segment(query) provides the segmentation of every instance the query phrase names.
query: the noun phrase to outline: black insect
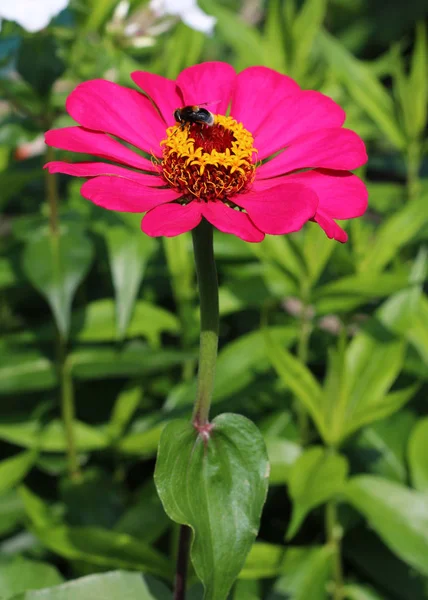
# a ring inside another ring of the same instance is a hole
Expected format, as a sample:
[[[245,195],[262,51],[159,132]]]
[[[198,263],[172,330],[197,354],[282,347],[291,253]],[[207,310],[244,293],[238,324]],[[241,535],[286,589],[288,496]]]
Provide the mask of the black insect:
[[[206,109],[196,105],[191,107],[191,105],[176,109],[174,112],[174,117],[177,122],[181,124],[183,128],[187,124],[193,124],[195,123],[205,125],[210,127],[213,126],[215,121],[214,114]]]

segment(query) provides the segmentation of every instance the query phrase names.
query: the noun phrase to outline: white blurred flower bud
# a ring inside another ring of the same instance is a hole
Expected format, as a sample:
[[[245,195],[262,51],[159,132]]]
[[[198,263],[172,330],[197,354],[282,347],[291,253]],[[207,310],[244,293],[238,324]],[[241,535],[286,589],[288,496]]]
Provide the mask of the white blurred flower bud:
[[[150,0],[150,9],[159,17],[170,15],[179,17],[185,24],[191,28],[209,35],[212,34],[216,22],[216,18],[207,14],[200,8],[195,0]]]
[[[40,30],[44,28],[50,23],[51,19],[67,7],[69,0],[0,0],[0,29],[1,27],[1,20],[4,19],[17,22],[23,28],[32,33]]]

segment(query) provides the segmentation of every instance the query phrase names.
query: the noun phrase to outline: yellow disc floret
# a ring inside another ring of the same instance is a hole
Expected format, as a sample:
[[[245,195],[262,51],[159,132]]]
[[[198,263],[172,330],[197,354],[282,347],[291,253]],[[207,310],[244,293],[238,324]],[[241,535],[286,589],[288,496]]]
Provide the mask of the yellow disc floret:
[[[163,159],[160,165],[163,176],[168,184],[182,194],[185,202],[195,198],[203,201],[216,200],[227,201],[229,197],[246,190],[253,180],[256,166],[254,159],[256,150],[253,146],[254,140],[252,134],[230,116],[216,115],[214,125],[208,126],[197,123],[177,124],[167,129],[167,138],[161,142],[163,149]]]

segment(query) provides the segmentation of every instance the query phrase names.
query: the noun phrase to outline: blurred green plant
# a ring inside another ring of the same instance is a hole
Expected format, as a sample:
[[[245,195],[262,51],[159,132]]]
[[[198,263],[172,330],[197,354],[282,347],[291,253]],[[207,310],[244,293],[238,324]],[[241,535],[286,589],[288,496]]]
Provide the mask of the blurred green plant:
[[[212,38],[172,21],[162,33],[144,3],[131,1],[120,29],[112,27],[117,1],[74,2],[44,30],[30,35],[13,22],[3,21],[0,37],[0,357],[0,599],[115,597],[170,599],[177,533],[165,513],[153,487],[153,461],[162,432],[174,417],[188,418],[196,387],[195,376],[198,323],[193,265],[187,236],[162,241],[144,239],[133,216],[110,215],[80,199],[77,185],[55,176],[44,177],[38,137],[45,129],[72,123],[63,111],[65,96],[80,80],[103,77],[128,84],[130,70],[141,69],[172,77],[188,65],[205,60],[227,60],[238,69],[260,63],[297,78],[302,87],[322,90],[345,107],[349,123],[368,143],[370,161],[363,173],[370,190],[369,213],[348,227],[350,242],[343,247],[329,241],[315,225],[289,237],[269,238],[254,246],[221,234],[215,237],[220,283],[221,342],[214,399],[214,412],[239,411],[261,428],[271,464],[270,488],[260,530],[230,595],[235,600],[327,600],[423,600],[428,598],[427,432],[428,300],[426,292],[428,59],[424,7],[407,2],[405,19],[396,6],[382,12],[367,1],[201,1],[201,6],[218,21]],[[192,571],[188,598],[203,597]],[[211,567],[195,562],[196,573],[204,578]],[[225,557],[237,573],[240,561]],[[281,118],[281,106],[271,118]]]

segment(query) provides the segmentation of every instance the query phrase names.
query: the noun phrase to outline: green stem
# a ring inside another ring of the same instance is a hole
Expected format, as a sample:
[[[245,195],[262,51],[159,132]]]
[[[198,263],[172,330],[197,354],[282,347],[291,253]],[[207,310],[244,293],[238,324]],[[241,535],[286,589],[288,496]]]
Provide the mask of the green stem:
[[[45,184],[46,194],[49,207],[49,222],[51,234],[54,236],[58,235],[59,228],[58,205],[58,194],[57,179],[55,175],[50,173],[45,169],[45,178],[46,176]],[[55,157],[55,153],[52,147],[48,146],[46,152],[46,161],[49,162],[53,161]]]
[[[334,583],[331,596],[332,600],[343,600],[344,596],[344,589],[343,573],[341,555],[341,528],[337,516],[337,503],[335,500],[331,500],[327,503],[325,516],[326,524],[326,533],[328,544],[333,548],[333,579]]]
[[[192,232],[197,277],[199,290],[201,323],[199,363],[197,393],[192,420],[196,427],[205,427],[209,422],[209,413],[214,385],[215,367],[218,345],[219,317],[218,285],[213,246],[213,229],[211,224],[204,220]]]
[[[60,336],[59,343],[59,366],[61,394],[61,410],[66,439],[67,454],[68,470],[70,478],[75,481],[80,481],[81,475],[77,453],[74,431],[75,410],[73,381],[69,365],[66,356],[66,348],[65,343]]]

